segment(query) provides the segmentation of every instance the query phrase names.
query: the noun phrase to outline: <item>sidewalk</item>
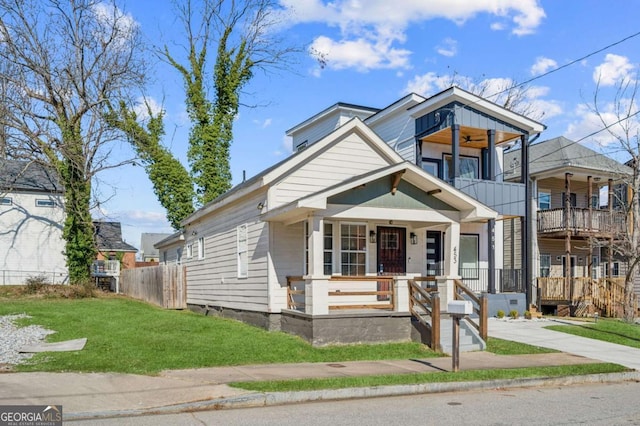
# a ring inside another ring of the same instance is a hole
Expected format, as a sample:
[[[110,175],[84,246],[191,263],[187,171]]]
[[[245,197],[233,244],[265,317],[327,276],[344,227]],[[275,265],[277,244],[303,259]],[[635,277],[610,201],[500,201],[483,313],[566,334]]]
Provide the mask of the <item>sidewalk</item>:
[[[166,371],[155,377],[125,374],[103,373],[0,373],[0,405],[63,405],[64,419],[92,418],[220,408],[269,405],[328,399],[354,398],[516,386],[562,385],[575,383],[630,380],[640,380],[640,372],[552,379],[531,379],[504,381],[443,383],[301,392],[263,393],[231,388],[226,384],[235,381],[276,380],[433,372],[452,371],[452,361],[449,357],[411,360],[360,361],[354,362],[257,365]],[[575,354],[585,343],[572,341],[568,335],[541,329],[551,322],[535,321],[492,321],[489,329],[490,335],[549,347],[562,343],[569,353],[501,356],[485,352],[460,353],[460,370],[530,367],[590,363],[605,359],[605,352],[615,352],[586,338],[588,348],[597,347],[597,351],[591,350],[589,358]],[[629,358],[608,361],[628,365]],[[640,359],[639,355],[628,355],[637,363]]]

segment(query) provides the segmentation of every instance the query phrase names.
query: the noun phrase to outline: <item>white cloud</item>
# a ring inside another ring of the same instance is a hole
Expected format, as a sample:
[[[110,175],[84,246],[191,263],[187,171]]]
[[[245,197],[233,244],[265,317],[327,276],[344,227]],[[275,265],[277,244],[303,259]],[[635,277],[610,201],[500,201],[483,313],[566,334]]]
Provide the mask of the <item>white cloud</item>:
[[[631,118],[618,123],[628,112],[631,114],[638,112],[638,105],[630,99],[626,98],[620,100],[620,107],[623,114],[617,114],[615,103],[609,103],[601,106],[599,115],[591,107],[585,104],[578,105],[575,110],[576,120],[570,124],[564,134],[568,138],[575,140],[580,140],[595,132],[596,134],[587,138],[587,142],[603,147],[620,145],[614,134],[626,140],[626,134],[632,135],[637,135],[640,131],[640,123],[637,116]],[[608,126],[609,130],[601,130]]]
[[[403,94],[413,92],[425,96],[431,96],[454,85],[486,98],[499,105],[504,105],[507,101],[508,89],[517,83],[509,78],[491,78],[476,82],[470,77],[458,75],[450,76],[439,76],[431,72],[416,76],[406,86]],[[549,88],[544,86],[530,86],[522,91],[518,105],[514,110],[519,113],[525,108],[528,116],[540,119],[544,116],[545,120],[563,113],[560,102],[553,100],[542,99],[549,94]]]
[[[630,63],[628,57],[612,54],[607,54],[603,63],[595,67],[593,77],[594,82],[598,82],[604,86],[611,86],[621,81],[631,79],[631,74],[634,68],[634,65]]]
[[[130,14],[126,14],[118,8],[110,4],[101,3],[97,3],[92,6],[92,12],[102,26],[96,32],[96,37],[101,38],[106,43],[113,43],[117,46],[121,46],[132,39],[138,30],[139,24]]]
[[[254,123],[263,129],[269,127],[272,123],[272,119],[270,118],[268,118],[262,121],[257,120],[253,120]]]
[[[546,15],[538,0],[481,0],[452,2],[451,0],[403,0],[401,7],[395,2],[387,0],[336,0],[326,3],[322,0],[279,0],[286,20],[292,25],[299,23],[320,22],[340,29],[339,39],[332,39],[325,35],[317,37],[312,43],[311,53],[321,60],[321,65],[333,69],[355,68],[361,71],[378,68],[408,68],[409,51],[397,47],[406,40],[405,31],[410,24],[435,19],[448,19],[460,25],[479,14],[489,14],[500,18],[503,23],[490,25],[493,30],[506,28],[506,22],[511,21],[511,33],[518,35],[532,34]],[[455,54],[455,50],[445,47],[440,54]],[[318,76],[317,69],[312,72]]]
[[[289,154],[293,152],[293,145],[292,147],[293,142],[292,138],[286,135],[283,137],[282,146],[286,154]]]
[[[133,109],[136,114],[138,118],[146,119],[149,118],[149,110],[156,117],[163,109],[161,105],[154,98],[150,97],[148,98],[140,97],[136,100],[136,104]]]
[[[445,38],[441,43],[436,49],[437,52],[442,55],[448,57],[454,57],[457,53],[457,41],[450,38]]]
[[[543,74],[549,71],[549,70],[557,68],[558,66],[556,61],[552,59],[544,57],[538,57],[533,65],[530,70],[531,74],[535,76]]]

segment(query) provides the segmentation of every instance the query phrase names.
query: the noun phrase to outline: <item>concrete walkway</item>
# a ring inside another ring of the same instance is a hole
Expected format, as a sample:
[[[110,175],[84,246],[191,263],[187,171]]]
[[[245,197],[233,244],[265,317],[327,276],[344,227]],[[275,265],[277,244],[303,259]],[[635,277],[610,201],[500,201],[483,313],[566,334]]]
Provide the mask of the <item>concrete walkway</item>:
[[[619,364],[640,371],[640,349],[572,335],[543,328],[552,325],[581,325],[585,322],[566,320],[550,320],[546,319],[536,320],[511,320],[490,318],[489,323],[489,336],[558,350],[563,352],[606,362]]]

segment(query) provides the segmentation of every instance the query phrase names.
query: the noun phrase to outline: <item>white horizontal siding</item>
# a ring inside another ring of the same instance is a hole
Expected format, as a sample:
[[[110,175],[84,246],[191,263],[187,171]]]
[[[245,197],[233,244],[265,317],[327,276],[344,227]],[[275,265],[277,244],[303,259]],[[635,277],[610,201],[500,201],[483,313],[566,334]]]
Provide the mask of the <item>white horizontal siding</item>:
[[[306,141],[307,142],[307,146],[319,140],[330,133],[338,127],[340,123],[340,118],[338,114],[334,114],[323,118],[323,119],[318,120],[312,125],[298,132],[292,136],[292,147],[294,151],[298,145]]]
[[[188,303],[258,311],[268,311],[268,276],[269,224],[259,220],[259,213],[256,206],[265,199],[263,192],[220,210],[196,223],[188,225],[186,232],[187,238],[186,245],[193,244],[193,257],[185,260],[187,267],[187,293]],[[243,224],[248,224],[248,278],[238,278],[237,227]],[[197,259],[197,240],[204,236],[205,258],[201,260]]]
[[[358,135],[353,133],[321,153],[288,175],[273,187],[275,204],[272,208],[285,204],[351,178],[390,164],[385,160],[368,144]]]
[[[271,255],[270,282],[273,284],[270,295],[270,304],[273,311],[277,312],[287,307],[287,276],[300,276],[304,275],[305,252],[304,233],[304,225],[302,222],[288,226],[278,223],[271,224]]]
[[[42,194],[22,192],[2,194],[2,198],[11,198],[12,205],[0,205],[0,271],[17,271],[12,277],[20,276],[20,280],[41,273],[46,274],[57,282],[66,282],[68,274],[64,254],[65,243],[62,237],[64,217],[63,196],[58,194]],[[36,201],[41,199],[54,201],[55,207],[42,207],[36,206]],[[0,284],[19,284],[22,282],[4,282],[0,281]]]

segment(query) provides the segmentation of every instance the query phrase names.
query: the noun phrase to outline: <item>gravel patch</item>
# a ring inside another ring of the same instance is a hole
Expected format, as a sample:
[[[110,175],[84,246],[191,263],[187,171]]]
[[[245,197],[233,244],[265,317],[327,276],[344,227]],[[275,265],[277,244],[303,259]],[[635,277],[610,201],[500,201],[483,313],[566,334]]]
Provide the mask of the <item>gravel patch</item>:
[[[19,351],[22,347],[39,343],[44,341],[47,335],[55,333],[55,331],[45,329],[37,325],[31,325],[23,327],[19,327],[14,324],[15,320],[23,318],[30,318],[25,314],[0,316],[0,366],[7,365],[16,365],[29,359],[35,354],[31,353],[20,353]]]

